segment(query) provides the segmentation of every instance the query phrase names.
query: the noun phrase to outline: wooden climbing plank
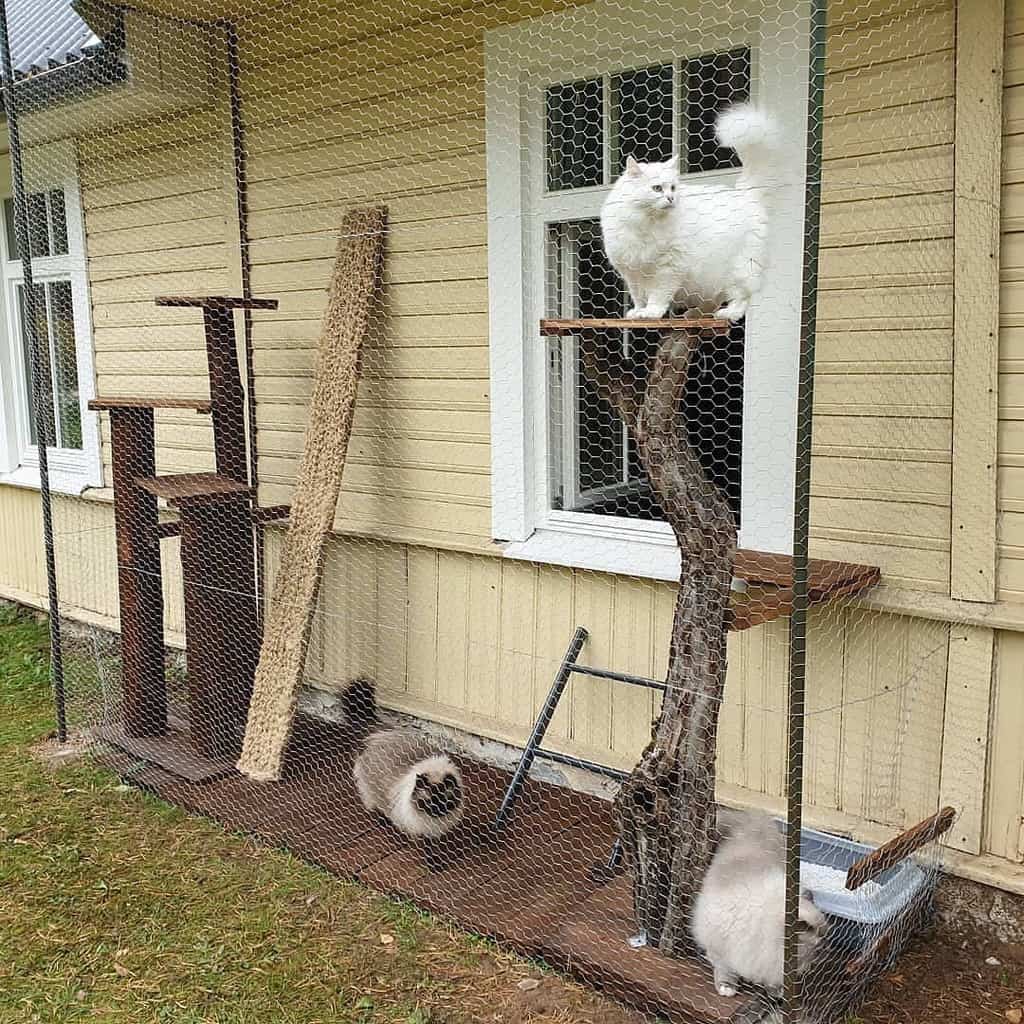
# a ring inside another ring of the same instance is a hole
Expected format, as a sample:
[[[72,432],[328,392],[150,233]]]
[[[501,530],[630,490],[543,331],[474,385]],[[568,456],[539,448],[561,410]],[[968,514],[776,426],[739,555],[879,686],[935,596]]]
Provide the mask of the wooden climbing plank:
[[[544,336],[570,335],[598,331],[621,330],[640,330],[671,331],[675,330],[728,332],[732,326],[728,320],[713,318],[666,318],[662,319],[588,318],[574,319],[550,318],[540,320],[540,334]]]
[[[242,496],[252,494],[252,488],[235,480],[216,473],[191,473],[148,476],[137,477],[135,483],[139,488],[156,497],[167,501],[172,505],[223,500],[235,500]]]
[[[871,852],[863,856],[848,869],[846,877],[846,889],[855,890],[897,864],[923,846],[944,834],[952,825],[956,818],[956,810],[951,807],[945,807]]]
[[[371,207],[350,211],[342,221],[339,246],[322,326],[305,442],[269,613],[267,617],[239,769],[252,778],[264,781],[279,778],[284,750],[290,731],[323,568],[322,552],[333,523],[342,480],[355,403],[360,351],[378,300],[386,224],[386,207]]]
[[[209,399],[199,399],[160,397],[124,397],[104,396],[90,400],[87,407],[92,411],[107,411],[123,409],[147,409],[192,410],[202,414],[208,414],[213,406]]]
[[[227,310],[241,309],[262,310],[277,310],[279,303],[277,299],[266,299],[223,296],[190,296],[167,295],[155,297],[155,305],[169,307],[185,307]]]
[[[863,589],[877,583],[880,578],[880,569],[876,566],[812,558],[808,560],[808,591],[812,600],[824,599],[838,591],[848,592],[851,587]],[[793,578],[792,556],[746,549],[741,549],[736,552],[734,564],[734,575],[749,582],[788,586],[792,584]]]

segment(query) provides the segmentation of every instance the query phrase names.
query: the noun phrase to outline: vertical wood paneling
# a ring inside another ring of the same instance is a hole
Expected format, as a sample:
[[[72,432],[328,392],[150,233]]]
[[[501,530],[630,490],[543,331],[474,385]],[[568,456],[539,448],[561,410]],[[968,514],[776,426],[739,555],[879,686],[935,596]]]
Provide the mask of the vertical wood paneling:
[[[408,687],[407,672],[407,640],[409,628],[408,548],[396,545],[382,544],[377,547],[378,615],[375,629],[377,638],[377,665],[376,680],[382,690],[394,694],[405,693]]]
[[[435,702],[437,689],[438,583],[438,551],[417,547],[408,549],[408,592],[409,596],[407,650],[407,688],[409,694],[422,701]]]
[[[486,718],[493,717],[499,705],[498,696],[500,683],[499,668],[499,639],[501,634],[502,580],[501,563],[498,559],[470,558],[469,563],[468,709],[474,715]]]
[[[534,637],[533,700],[527,716],[531,719],[535,717],[555,677],[575,627],[573,601],[574,574],[567,570],[548,568],[539,572],[533,631]],[[548,736],[552,742],[565,743],[571,736],[571,699],[562,699],[549,729]]]
[[[1024,634],[1001,632],[997,636],[997,652],[992,717],[992,734],[989,754],[990,778],[986,808],[984,850],[1016,862],[1024,861],[1024,759],[1021,740],[1024,730]]]
[[[956,23],[956,109],[954,179],[954,314],[952,510],[950,595],[969,600],[992,601],[996,595],[996,488],[999,362],[999,284],[1000,180],[1004,0],[958,0]]]
[[[655,585],[647,581],[618,577],[614,585],[615,603],[612,638],[612,664],[615,669],[637,675],[651,676]],[[654,712],[654,693],[646,688],[615,684],[612,690],[612,748],[623,759],[635,761],[650,738],[651,722]]]
[[[980,853],[982,840],[992,672],[995,633],[988,628],[957,625],[950,630],[948,676],[945,696],[941,770],[941,799],[944,804],[950,804],[960,810],[960,817],[946,838],[947,845],[964,852]]]
[[[537,596],[538,567],[528,563],[506,561],[502,563],[502,583],[499,654],[499,685],[496,717],[517,731],[526,730],[533,719],[537,702],[534,681],[534,612]],[[546,692],[546,684],[542,680],[540,686],[541,700]]]
[[[469,705],[468,655],[472,636],[470,629],[470,568],[473,561],[463,555],[441,551],[438,556],[438,594],[437,701],[451,708],[464,709]]]
[[[748,646],[742,633],[730,633],[728,640],[728,668],[722,707],[720,712],[716,772],[719,783],[739,787],[746,786],[746,706],[747,700],[746,685],[749,674]]]
[[[807,802],[817,807],[838,809],[840,802],[840,783],[843,713],[842,708],[847,610],[843,605],[828,609],[817,609],[810,614],[808,628],[806,705],[807,719],[805,734],[807,778],[804,782]]]
[[[598,667],[609,667],[613,665],[612,641],[616,610],[614,582],[610,576],[598,575],[593,577],[581,572],[577,577],[574,596],[575,606],[575,624],[587,629],[589,636],[580,656],[580,662]],[[567,698],[572,704],[572,738],[575,744],[590,750],[613,749],[612,710],[614,689],[618,684],[605,680],[574,675]]]

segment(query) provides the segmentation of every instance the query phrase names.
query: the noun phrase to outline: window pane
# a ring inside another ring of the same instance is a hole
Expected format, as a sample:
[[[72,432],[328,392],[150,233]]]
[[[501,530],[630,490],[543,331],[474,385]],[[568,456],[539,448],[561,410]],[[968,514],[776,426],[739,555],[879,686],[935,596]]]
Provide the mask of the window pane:
[[[603,183],[603,93],[602,80],[598,78],[552,86],[546,90],[546,158],[548,190],[555,191],[599,185]]]
[[[68,242],[67,219],[65,205],[64,194],[62,190],[54,190],[49,193],[50,222],[51,232],[51,255],[64,255],[68,253]]]
[[[670,64],[640,69],[613,76],[611,80],[612,110],[612,172],[615,177],[622,171],[628,156],[644,162],[667,160],[672,155],[673,135],[673,69]]]
[[[598,488],[617,485],[624,480],[624,443],[622,422],[598,393],[579,366],[576,379],[578,490],[582,493]],[[575,316],[582,318],[619,317],[623,312],[623,291],[621,282],[605,257],[598,221],[588,221],[570,226],[570,243],[576,249],[576,277]],[[613,334],[597,341],[590,339],[579,344],[604,344],[612,348],[601,353],[611,373],[621,366],[621,334]]]
[[[743,326],[734,326],[728,342],[718,338],[703,340],[695,355],[688,374],[684,395],[685,425],[690,446],[696,450],[700,463],[712,481],[724,491],[738,523],[740,503],[743,402]]]
[[[71,287],[70,282],[62,281],[48,285],[51,318],[53,329],[52,349],[54,361],[54,375],[56,383],[56,406],[60,431],[59,442],[61,447],[67,449],[82,449],[82,430],[76,355],[76,344]]]
[[[739,166],[739,160],[734,151],[719,147],[715,138],[715,122],[719,111],[733,103],[747,100],[750,95],[750,48],[741,48],[731,51],[703,55],[686,61],[684,65],[685,101],[683,105],[683,136],[686,140],[686,168],[691,172],[713,170]]]
[[[14,260],[19,258],[15,220],[13,198],[5,198],[3,203],[4,209],[4,227],[6,240],[8,259]]]
[[[25,288],[20,283],[17,287],[22,340],[24,383],[29,419],[30,444],[36,445],[40,442],[36,431],[32,347],[26,299],[27,295]],[[39,370],[44,380],[49,380],[49,339],[46,294],[44,285],[35,285],[33,289],[35,334],[37,351],[41,358]],[[54,438],[52,415],[49,419],[48,436]]]
[[[33,258],[50,255],[50,247],[46,195],[42,193],[28,195],[29,234],[31,254]]]

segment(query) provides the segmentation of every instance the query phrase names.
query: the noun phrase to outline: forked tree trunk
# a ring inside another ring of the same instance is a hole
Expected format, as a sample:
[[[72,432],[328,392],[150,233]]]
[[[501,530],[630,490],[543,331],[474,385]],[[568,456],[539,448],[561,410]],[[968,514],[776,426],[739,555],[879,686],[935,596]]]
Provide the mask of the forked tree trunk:
[[[650,943],[671,956],[691,948],[688,927],[691,907],[715,847],[715,759],[718,721],[726,674],[726,645],[731,579],[736,547],[736,527],[726,498],[707,476],[688,440],[680,409],[689,366],[701,337],[697,330],[664,333],[648,370],[646,388],[635,387],[628,373],[615,375],[602,368],[592,345],[581,344],[583,370],[628,426],[653,490],[676,537],[681,554],[681,572],[671,638],[664,702],[647,747],[616,801],[625,852],[633,870],[635,911],[638,925]]]

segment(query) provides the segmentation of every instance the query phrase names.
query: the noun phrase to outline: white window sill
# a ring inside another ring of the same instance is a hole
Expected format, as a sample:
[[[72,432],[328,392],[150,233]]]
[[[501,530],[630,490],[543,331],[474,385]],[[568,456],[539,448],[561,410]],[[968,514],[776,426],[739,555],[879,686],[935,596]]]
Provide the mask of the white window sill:
[[[51,492],[67,495],[78,496],[88,489],[98,485],[95,474],[85,469],[75,469],[50,465],[49,480]],[[32,465],[23,465],[12,471],[0,473],[0,485],[5,485],[40,490],[40,476],[38,466]]]
[[[502,543],[503,556],[515,559],[648,579],[676,582],[680,578],[681,558],[671,527],[662,522],[643,522],[582,513],[553,512],[526,540]],[[746,586],[742,580],[733,579],[733,589],[742,590]]]

